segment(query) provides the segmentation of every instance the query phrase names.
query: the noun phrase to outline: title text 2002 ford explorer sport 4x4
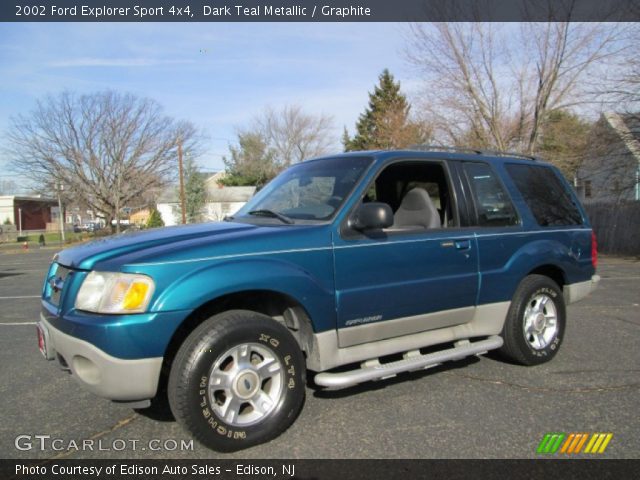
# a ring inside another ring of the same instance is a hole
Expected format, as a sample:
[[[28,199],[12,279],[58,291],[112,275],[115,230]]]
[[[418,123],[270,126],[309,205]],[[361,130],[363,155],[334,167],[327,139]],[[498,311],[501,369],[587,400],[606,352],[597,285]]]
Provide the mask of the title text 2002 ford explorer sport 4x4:
[[[231,451],[273,439],[294,421],[303,403],[307,370],[319,386],[339,388],[498,349],[508,359],[529,366],[553,359],[562,342],[566,321],[565,305],[586,296],[596,285],[596,244],[590,225],[574,193],[554,166],[512,155],[446,151],[359,152],[306,161],[284,171],[226,222],[164,228],[99,241],[59,252],[49,270],[42,294],[42,315],[38,327],[40,348],[48,359],[57,359],[83,386],[100,396],[140,407],[165,394],[176,419],[202,444],[220,451]]]

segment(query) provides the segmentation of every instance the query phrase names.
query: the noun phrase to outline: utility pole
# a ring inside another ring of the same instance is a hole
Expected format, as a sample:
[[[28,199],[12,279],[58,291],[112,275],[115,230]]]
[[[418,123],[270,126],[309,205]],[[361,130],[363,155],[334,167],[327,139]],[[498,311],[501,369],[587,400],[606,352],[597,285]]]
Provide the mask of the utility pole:
[[[186,209],[184,187],[183,165],[182,154],[182,143],[181,139],[178,139],[178,153],[179,171],[180,193],[180,197],[182,220],[182,224],[186,224]]]
[[[62,244],[66,243],[65,242],[64,222],[64,218],[61,199],[61,193],[63,189],[63,183],[57,183],[56,188],[58,196],[59,216],[61,239]]]

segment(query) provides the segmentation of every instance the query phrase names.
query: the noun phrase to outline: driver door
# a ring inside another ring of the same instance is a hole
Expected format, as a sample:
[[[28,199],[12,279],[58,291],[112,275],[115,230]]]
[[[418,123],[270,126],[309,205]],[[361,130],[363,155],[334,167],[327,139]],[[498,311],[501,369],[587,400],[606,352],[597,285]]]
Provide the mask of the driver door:
[[[344,228],[334,238],[335,280],[339,345],[343,347],[466,323],[472,319],[475,309],[479,283],[477,242],[471,229],[460,228],[446,166],[443,162],[426,162],[413,161],[394,163],[384,169],[363,198],[389,203],[396,215],[402,206],[402,197],[412,188],[424,188],[429,191],[441,217],[440,228],[417,228],[397,226],[373,233],[351,231]]]

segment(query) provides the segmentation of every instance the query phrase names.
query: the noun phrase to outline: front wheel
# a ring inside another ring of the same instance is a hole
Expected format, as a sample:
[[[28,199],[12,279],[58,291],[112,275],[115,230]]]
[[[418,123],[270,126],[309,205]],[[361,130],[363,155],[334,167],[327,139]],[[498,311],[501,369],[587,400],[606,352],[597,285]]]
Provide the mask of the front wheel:
[[[296,418],[303,404],[305,393],[305,365],[303,356],[296,341],[287,329],[269,317],[253,312],[238,310],[221,313],[207,320],[192,332],[179,349],[171,369],[168,386],[169,400],[174,416],[196,439],[209,448],[224,452],[234,451],[271,440],[288,428]]]
[[[566,322],[566,315],[564,299],[561,289],[555,282],[546,276],[538,275],[529,275],[519,285],[514,295],[502,332],[504,343],[499,352],[508,359],[524,365],[535,365],[547,362],[557,354],[563,339]]]

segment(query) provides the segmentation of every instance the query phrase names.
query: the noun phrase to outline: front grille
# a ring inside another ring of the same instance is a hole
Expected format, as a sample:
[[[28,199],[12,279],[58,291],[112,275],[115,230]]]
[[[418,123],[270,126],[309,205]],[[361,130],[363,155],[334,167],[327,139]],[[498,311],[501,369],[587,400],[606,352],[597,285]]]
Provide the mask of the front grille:
[[[47,281],[48,283],[48,289],[50,292],[50,302],[57,307],[60,303],[61,297],[64,290],[64,286],[67,281],[69,276],[73,271],[61,265],[57,265],[55,272],[51,275]]]

